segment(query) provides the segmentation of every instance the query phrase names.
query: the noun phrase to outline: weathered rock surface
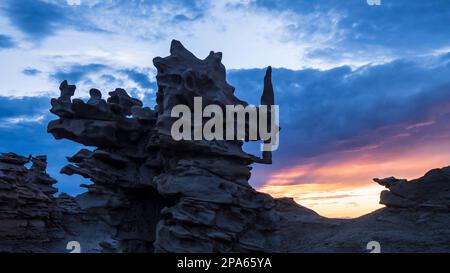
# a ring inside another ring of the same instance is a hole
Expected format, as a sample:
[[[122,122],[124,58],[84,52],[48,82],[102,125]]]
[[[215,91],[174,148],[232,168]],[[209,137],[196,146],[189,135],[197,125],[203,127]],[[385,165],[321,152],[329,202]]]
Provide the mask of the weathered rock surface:
[[[62,215],[53,195],[57,190],[52,186],[57,182],[45,173],[46,165],[46,156],[24,157],[11,153],[4,153],[0,155],[0,251],[31,252],[42,252],[46,250],[41,248],[43,244],[55,239],[63,232],[60,223]],[[29,168],[23,166],[31,161],[33,165]]]
[[[221,62],[221,53],[212,53],[201,61],[176,41],[172,41],[170,57],[153,59],[158,72],[157,106],[154,110],[143,106],[142,102],[129,96],[124,89],[115,89],[105,101],[98,89],[91,89],[89,100],[72,99],[77,88],[65,81],[60,85],[61,96],[51,100],[51,112],[59,117],[48,125],[48,131],[57,139],[65,138],[94,148],[81,150],[67,159],[70,163],[60,171],[68,175],[77,174],[89,179],[93,184],[83,185],[88,191],[74,198],[64,194],[54,198],[55,189],[51,186],[56,182],[45,173],[45,157],[40,156],[27,158],[12,154],[1,154],[0,161],[0,251],[64,252],[68,241],[79,241],[83,252],[365,252],[368,241],[379,241],[384,252],[450,252],[450,167],[431,171],[422,178],[411,181],[388,178],[374,180],[389,189],[382,193],[380,202],[388,207],[356,219],[327,219],[287,198],[275,199],[266,194],[255,191],[248,183],[252,163],[271,163],[271,152],[264,152],[261,158],[242,151],[242,141],[174,141],[169,133],[172,124],[171,109],[178,104],[184,104],[192,109],[194,96],[202,96],[203,105],[248,105],[234,96],[234,88],[226,82],[225,68]],[[274,104],[274,95],[269,67],[264,80],[264,88],[261,100],[262,104]],[[30,169],[23,166],[31,160],[33,164]]]
[[[390,207],[421,209],[449,212],[450,210],[450,167],[432,170],[425,174],[425,176],[419,179],[408,181],[405,179],[388,178],[382,179],[375,179],[373,180],[388,189],[381,193],[380,203]]]

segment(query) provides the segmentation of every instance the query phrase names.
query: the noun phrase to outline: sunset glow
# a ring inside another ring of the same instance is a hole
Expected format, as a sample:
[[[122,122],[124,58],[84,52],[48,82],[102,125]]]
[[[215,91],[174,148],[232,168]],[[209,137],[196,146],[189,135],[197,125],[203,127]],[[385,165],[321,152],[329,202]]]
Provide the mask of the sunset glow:
[[[293,197],[297,203],[312,209],[323,216],[337,218],[354,218],[368,213],[382,207],[379,203],[380,192],[386,188],[372,182],[372,178],[382,178],[392,176],[399,178],[414,179],[422,176],[429,170],[450,165],[450,151],[441,147],[450,147],[450,142],[443,144],[430,143],[415,147],[398,154],[385,153],[386,155],[374,153],[370,155],[353,152],[349,154],[343,153],[332,155],[336,158],[330,159],[331,155],[327,155],[312,159],[314,163],[305,164],[276,172],[270,176],[265,185],[258,189],[277,197]]]
[[[382,207],[379,203],[379,195],[383,187],[376,185],[363,186],[351,189],[343,189],[342,185],[326,184],[305,184],[303,185],[294,185],[276,186],[270,185],[262,187],[260,190],[270,194],[275,197],[293,197],[296,202],[315,211],[323,216],[333,218],[351,218],[360,216]]]

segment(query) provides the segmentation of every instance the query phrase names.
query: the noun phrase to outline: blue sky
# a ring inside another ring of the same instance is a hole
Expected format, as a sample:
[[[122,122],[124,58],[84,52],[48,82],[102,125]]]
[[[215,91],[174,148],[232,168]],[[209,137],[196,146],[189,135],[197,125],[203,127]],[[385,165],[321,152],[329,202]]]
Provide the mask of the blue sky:
[[[50,97],[57,96],[59,83],[65,79],[78,86],[77,96],[85,97],[89,88],[96,87],[105,93],[118,87],[124,88],[150,106],[154,105],[156,71],[152,64],[154,56],[167,56],[171,39],[179,40],[198,57],[206,57],[211,50],[223,52],[223,62],[229,71],[228,80],[234,86],[239,97],[257,104],[262,87],[263,68],[271,64],[274,68],[273,78],[277,102],[280,106],[282,128],[280,148],[275,154],[273,166],[256,167],[251,183],[274,194],[272,186],[302,188],[314,184],[318,195],[340,190],[369,187],[371,176],[395,175],[413,177],[429,167],[450,162],[449,152],[445,148],[437,149],[436,144],[444,147],[449,136],[450,86],[450,0],[381,0],[381,6],[369,6],[365,0],[220,0],[214,1],[192,0],[188,1],[48,0],[2,0],[0,4],[0,146],[1,152],[14,151],[23,154],[49,154],[49,172],[58,179],[61,192],[77,193],[81,178],[61,176],[58,172],[65,162],[65,157],[75,153],[80,146],[69,141],[55,141],[46,131],[46,124],[54,117],[48,112]],[[340,162],[347,162],[361,171],[339,177],[336,173],[325,176],[317,171],[323,168],[332,169]],[[285,193],[298,194],[300,200],[304,193],[286,187]],[[289,179],[279,177],[282,172],[293,173]],[[370,172],[360,166],[373,162]],[[404,162],[408,159],[418,161],[410,166]],[[388,166],[379,163],[392,162]]]

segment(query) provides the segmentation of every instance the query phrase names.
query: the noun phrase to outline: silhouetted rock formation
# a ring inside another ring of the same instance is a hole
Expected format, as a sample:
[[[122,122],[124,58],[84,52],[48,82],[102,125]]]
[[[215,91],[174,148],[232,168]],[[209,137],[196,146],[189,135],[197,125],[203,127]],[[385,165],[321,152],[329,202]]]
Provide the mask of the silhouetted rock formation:
[[[408,181],[405,179],[397,179],[392,177],[383,179],[374,179],[374,181],[389,189],[381,192],[380,203],[388,207],[409,208],[413,209],[430,210],[445,211],[450,212],[450,167],[445,168],[432,170],[425,174],[425,176],[419,179]]]
[[[165,58],[155,57],[154,63],[158,70],[157,106],[155,111],[143,106],[139,100],[130,97],[124,89],[116,89],[105,102],[101,97],[101,92],[95,89],[90,90],[91,97],[86,103],[79,99],[71,99],[76,89],[65,81],[60,85],[61,95],[58,99],[52,99],[52,112],[61,118],[49,123],[48,130],[57,139],[66,138],[88,146],[97,146],[94,152],[84,149],[68,159],[72,164],[63,168],[61,172],[69,175],[78,174],[91,180],[93,184],[85,187],[89,190],[76,198],[81,208],[90,215],[95,215],[113,229],[110,241],[98,242],[110,251],[125,252],[221,252],[244,251],[271,251],[277,248],[279,241],[275,233],[280,216],[274,209],[276,201],[268,195],[256,192],[248,183],[250,176],[250,164],[255,162],[270,163],[269,152],[261,159],[242,151],[242,141],[174,141],[170,133],[171,126],[175,119],[170,116],[172,108],[177,104],[189,105],[192,109],[195,96],[202,96],[203,105],[215,104],[225,108],[225,105],[248,105],[234,96],[234,88],[226,82],[226,71],[221,62],[221,53],[212,53],[204,60],[198,59],[177,41],[172,41],[171,55]],[[269,73],[265,80],[264,98],[273,101],[273,90],[271,85]]]
[[[242,141],[174,141],[169,131],[174,120],[170,115],[171,109],[180,103],[192,108],[194,96],[201,96],[205,105],[247,104],[234,96],[234,88],[227,83],[220,53],[211,52],[205,60],[198,59],[177,41],[172,41],[170,57],[153,59],[158,72],[157,106],[154,110],[143,106],[142,102],[129,96],[124,89],[115,89],[105,101],[98,89],[91,89],[89,100],[71,99],[77,88],[65,81],[60,85],[61,97],[51,100],[52,107],[50,111],[60,118],[48,124],[48,131],[57,139],[65,138],[88,146],[95,146],[96,150],[83,149],[68,159],[70,163],[60,171],[68,175],[77,174],[91,180],[93,184],[83,185],[88,191],[74,198],[66,194],[53,198],[56,189],[52,186],[56,181],[46,174],[46,157],[22,157],[11,153],[0,155],[0,251],[15,252],[67,252],[66,245],[69,241],[79,241],[82,252],[366,252],[367,242],[375,240],[381,243],[382,252],[450,252],[450,167],[430,171],[424,177],[411,181],[388,178],[374,180],[389,189],[381,194],[381,203],[387,207],[356,219],[329,219],[297,204],[290,198],[275,199],[266,194],[255,191],[248,183],[252,163],[271,163],[271,152],[264,152],[261,158],[242,151]],[[261,103],[274,104],[270,66],[265,77]],[[33,164],[29,169],[24,166],[31,160]]]
[[[43,243],[47,243],[64,233],[60,225],[61,213],[55,202],[53,195],[57,190],[52,186],[57,182],[45,173],[46,167],[46,156],[24,157],[12,153],[0,154],[0,252],[8,251],[21,252],[41,252],[46,251],[42,246]],[[32,161],[32,166],[28,169],[24,165]]]

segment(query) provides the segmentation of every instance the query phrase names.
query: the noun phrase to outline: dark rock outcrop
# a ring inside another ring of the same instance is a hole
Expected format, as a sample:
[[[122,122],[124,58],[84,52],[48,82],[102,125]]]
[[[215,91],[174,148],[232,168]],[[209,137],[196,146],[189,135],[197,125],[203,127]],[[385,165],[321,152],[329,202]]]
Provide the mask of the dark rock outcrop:
[[[90,90],[91,97],[86,103],[79,99],[70,100],[76,88],[64,82],[60,86],[61,94],[60,98],[52,100],[52,112],[61,118],[51,122],[48,127],[48,131],[54,135],[56,139],[65,138],[78,142],[87,146],[98,146],[95,151],[83,149],[68,159],[72,164],[63,168],[61,172],[69,175],[77,174],[90,179],[94,184],[81,186],[87,188],[88,192],[76,197],[77,202],[82,210],[91,217],[95,217],[101,221],[106,229],[110,229],[108,236],[100,236],[89,243],[96,247],[92,251],[97,250],[97,245],[105,246],[109,251],[132,252],[152,252],[155,238],[155,231],[161,210],[167,200],[162,200],[152,183],[153,179],[162,171],[161,162],[158,156],[158,150],[150,143],[157,137],[155,127],[156,117],[154,111],[142,106],[140,101],[131,97],[122,89],[117,89],[111,93],[107,101],[103,100],[99,91],[95,89]]]
[[[52,186],[57,182],[45,172],[46,168],[46,156],[27,157],[23,157],[13,153],[4,153],[0,155],[0,252],[8,251],[21,252],[46,252],[42,245],[58,238],[63,232],[60,223],[62,215],[53,195],[58,190]],[[23,166],[31,161],[32,164],[30,168]]]
[[[271,163],[270,151],[259,158],[242,151],[242,141],[174,141],[170,133],[172,124],[176,119],[170,116],[173,106],[181,104],[193,107],[194,97],[201,96],[204,106],[215,104],[223,108],[227,105],[248,105],[234,96],[234,88],[225,81],[226,71],[221,62],[221,53],[212,53],[204,60],[198,59],[177,41],[172,41],[171,55],[165,58],[155,58],[154,63],[158,71],[157,108],[153,110],[143,106],[139,100],[130,97],[124,89],[118,89],[109,93],[110,97],[106,101],[102,99],[100,91],[93,88],[90,92],[91,98],[86,102],[79,99],[72,99],[76,88],[65,81],[60,85],[61,97],[52,100],[52,112],[61,118],[49,123],[48,130],[57,139],[66,138],[88,146],[97,146],[95,151],[84,149],[68,159],[72,164],[63,168],[61,172],[69,175],[78,174],[93,181],[93,185],[83,185],[89,191],[75,198],[82,210],[90,216],[94,215],[113,230],[110,240],[97,242],[109,251],[122,252],[226,252],[271,251],[278,248],[279,242],[276,232],[279,228],[277,224],[280,216],[275,209],[276,201],[269,195],[257,192],[249,185],[250,166],[254,162]],[[269,69],[265,81],[263,100],[274,101]]]
[[[432,170],[425,174],[422,178],[409,181],[405,179],[397,179],[392,177],[383,179],[374,179],[374,181],[387,188],[388,190],[382,191],[380,199],[380,203],[393,208],[407,208],[425,210],[443,211],[450,212],[450,167]]]

